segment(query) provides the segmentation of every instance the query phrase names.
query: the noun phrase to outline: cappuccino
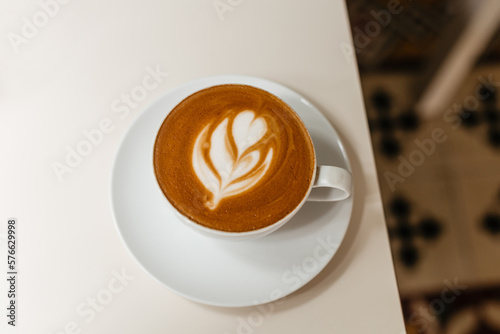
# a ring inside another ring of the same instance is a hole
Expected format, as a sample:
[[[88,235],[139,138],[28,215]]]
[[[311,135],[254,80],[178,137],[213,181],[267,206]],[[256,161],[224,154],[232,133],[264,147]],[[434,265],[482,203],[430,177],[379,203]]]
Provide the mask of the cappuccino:
[[[311,188],[316,165],[313,145],[307,130],[295,112],[283,101],[266,91],[247,85],[228,84],[206,88],[187,97],[168,114],[157,135],[153,159],[155,174],[159,185],[167,200],[183,215],[200,225],[217,230],[231,232],[244,232],[264,228],[284,218],[301,204]]]

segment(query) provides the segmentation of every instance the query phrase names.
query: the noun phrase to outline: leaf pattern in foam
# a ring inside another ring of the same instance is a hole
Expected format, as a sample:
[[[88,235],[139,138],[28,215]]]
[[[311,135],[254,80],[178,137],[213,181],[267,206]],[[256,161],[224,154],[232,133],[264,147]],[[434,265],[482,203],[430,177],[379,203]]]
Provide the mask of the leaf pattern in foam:
[[[234,163],[231,153],[227,148],[227,131],[228,119],[226,118],[219,124],[213,132],[210,139],[210,147],[209,156],[211,161],[221,180],[221,185],[225,183],[230,176],[230,171],[233,169]]]
[[[206,139],[208,136],[208,131],[210,126],[208,124],[202,131],[195,141],[192,157],[193,166],[196,174],[205,187],[212,193],[217,192],[220,187],[220,183],[218,178],[209,166],[204,158],[203,153],[203,149],[206,144]]]
[[[195,173],[206,189],[211,192],[212,198],[205,204],[211,209],[215,209],[221,200],[227,197],[242,193],[252,187],[262,178],[269,168],[273,155],[273,149],[269,148],[265,158],[261,159],[261,147],[257,147],[267,131],[267,122],[261,117],[256,118],[253,111],[246,110],[237,114],[231,122],[229,117],[224,118],[215,128],[211,135],[210,133],[211,125],[206,126],[197,138],[194,147],[192,159]],[[209,147],[208,155],[204,154],[204,148]],[[232,128],[227,129],[230,123]],[[206,157],[211,161],[205,161]],[[236,146],[236,152],[233,151]]]
[[[255,115],[252,111],[243,111],[238,114],[235,118],[233,122],[232,132],[236,146],[237,146],[239,154],[243,154],[246,149],[251,146],[258,142],[264,135],[266,133],[267,127],[266,121],[262,118],[258,118],[254,119]]]

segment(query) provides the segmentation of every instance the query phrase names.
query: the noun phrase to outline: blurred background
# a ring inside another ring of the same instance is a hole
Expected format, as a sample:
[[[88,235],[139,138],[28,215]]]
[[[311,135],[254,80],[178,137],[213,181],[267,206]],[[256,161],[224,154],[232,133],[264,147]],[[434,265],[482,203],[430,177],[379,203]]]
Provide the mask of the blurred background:
[[[379,181],[404,315],[408,333],[500,333],[500,0],[459,1],[429,0],[347,0],[354,45],[354,50],[341,46],[341,52],[356,54],[378,171]]]

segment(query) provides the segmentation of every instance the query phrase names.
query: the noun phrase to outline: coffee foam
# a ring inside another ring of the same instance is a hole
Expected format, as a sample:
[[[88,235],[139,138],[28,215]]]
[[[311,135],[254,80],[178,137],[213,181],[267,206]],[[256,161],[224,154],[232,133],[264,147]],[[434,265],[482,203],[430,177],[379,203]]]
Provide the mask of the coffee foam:
[[[273,160],[273,149],[268,139],[272,135],[272,131],[268,131],[268,125],[263,117],[255,117],[255,111],[245,110],[238,113],[231,113],[220,122],[207,125],[200,133],[195,141],[192,158],[193,168],[197,177],[205,187],[214,196],[205,204],[212,210],[216,208],[221,200],[227,197],[242,194],[256,187],[268,170]]]
[[[254,87],[242,85],[222,85],[208,88],[193,94],[177,105],[166,118],[158,133],[154,150],[154,168],[159,185],[169,202],[182,214],[203,226],[224,231],[241,232],[263,228],[283,218],[300,204],[309,190],[315,167],[314,149],[307,131],[294,111],[274,95]]]

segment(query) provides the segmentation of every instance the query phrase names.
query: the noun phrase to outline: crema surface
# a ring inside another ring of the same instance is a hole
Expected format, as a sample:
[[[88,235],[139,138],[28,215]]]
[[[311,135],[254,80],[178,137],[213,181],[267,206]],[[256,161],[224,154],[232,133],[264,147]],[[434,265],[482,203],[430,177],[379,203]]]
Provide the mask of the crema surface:
[[[299,205],[308,192],[315,169],[314,150],[309,134],[296,114],[288,105],[270,93],[254,87],[243,85],[220,85],[201,90],[186,98],[171,111],[161,126],[155,143],[153,160],[156,177],[161,188],[168,201],[180,212],[198,224],[214,229],[232,232],[250,231],[268,226],[285,217]]]

